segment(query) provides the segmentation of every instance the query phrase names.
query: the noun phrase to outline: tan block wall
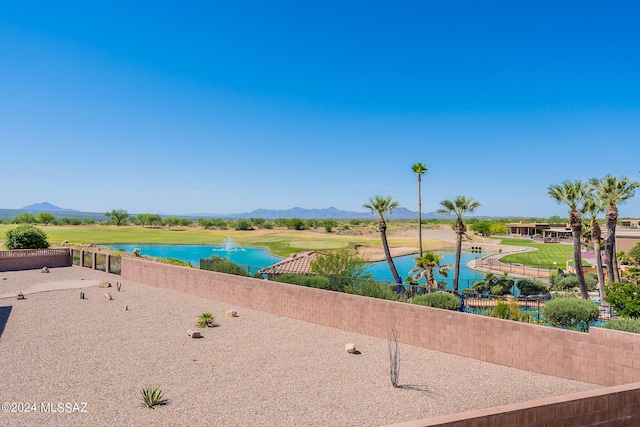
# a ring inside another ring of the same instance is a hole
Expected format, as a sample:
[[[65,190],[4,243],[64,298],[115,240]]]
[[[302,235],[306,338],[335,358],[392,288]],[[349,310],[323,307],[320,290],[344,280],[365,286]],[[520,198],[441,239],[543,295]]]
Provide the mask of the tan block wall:
[[[530,427],[541,427],[624,426],[640,426],[640,383],[626,385],[532,401],[474,411],[395,424],[387,427],[429,427],[433,426],[448,427],[500,427],[507,426]]]
[[[15,253],[10,256],[0,256],[0,271],[12,271],[34,269],[40,269],[44,267],[62,267],[71,266],[71,256],[69,250],[25,250],[24,253],[32,252],[32,254],[22,256],[16,256]],[[19,251],[10,251],[14,253]]]

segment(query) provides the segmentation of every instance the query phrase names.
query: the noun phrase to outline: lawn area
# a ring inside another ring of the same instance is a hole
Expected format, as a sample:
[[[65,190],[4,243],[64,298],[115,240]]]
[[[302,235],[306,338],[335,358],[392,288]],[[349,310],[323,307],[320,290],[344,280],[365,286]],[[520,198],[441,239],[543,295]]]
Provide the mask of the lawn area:
[[[544,244],[535,242],[528,239],[524,239],[502,238],[500,244],[515,246],[524,246],[536,248],[536,251],[508,255],[500,259],[502,262],[510,264],[522,264],[533,267],[548,269],[560,268],[564,269],[567,260],[573,260],[573,246],[565,244],[553,243]],[[556,265],[552,264],[556,261]]]
[[[281,228],[272,230],[260,229],[250,231],[224,230],[206,230],[202,228],[190,227],[170,230],[166,227],[154,228],[136,226],[88,225],[86,226],[39,226],[47,235],[52,246],[59,245],[66,241],[75,244],[191,244],[214,245],[221,244],[228,235],[242,246],[267,247],[274,255],[285,256],[303,250],[330,250],[343,249],[360,245],[379,247],[381,243],[379,235],[362,236],[330,234],[323,231],[308,230],[298,231]],[[389,238],[390,246],[406,246],[417,247],[417,239],[412,238],[395,237]],[[0,224],[0,240],[8,230],[16,225]],[[434,239],[425,239],[425,245],[437,246],[438,242]]]

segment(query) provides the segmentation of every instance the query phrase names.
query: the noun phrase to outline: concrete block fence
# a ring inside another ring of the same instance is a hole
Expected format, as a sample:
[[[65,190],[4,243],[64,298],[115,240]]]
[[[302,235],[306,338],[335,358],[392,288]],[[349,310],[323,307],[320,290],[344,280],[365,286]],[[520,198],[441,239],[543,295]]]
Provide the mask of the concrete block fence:
[[[63,267],[71,265],[71,254],[69,249],[28,249],[24,250],[14,250],[0,251],[0,271],[12,271],[32,269],[40,269],[44,267]]]

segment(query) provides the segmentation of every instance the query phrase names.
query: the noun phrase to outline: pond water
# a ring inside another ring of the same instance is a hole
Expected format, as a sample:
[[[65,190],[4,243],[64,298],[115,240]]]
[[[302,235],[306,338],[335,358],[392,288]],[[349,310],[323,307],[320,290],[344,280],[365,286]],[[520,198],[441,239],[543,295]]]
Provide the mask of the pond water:
[[[270,266],[284,259],[273,255],[266,248],[252,247],[242,247],[228,243],[220,245],[101,245],[104,247],[131,252],[136,248],[140,249],[142,255],[165,258],[174,258],[191,263],[194,266],[199,266],[200,258],[207,258],[216,255],[227,259],[246,268],[252,275],[260,269]],[[469,287],[475,281],[481,279],[484,275],[468,268],[466,264],[483,255],[477,254],[466,254],[461,254],[460,290]],[[393,283],[393,277],[386,260],[369,264],[366,271],[372,274],[376,280]],[[409,271],[415,267],[416,254],[393,258],[397,270],[404,282],[409,275]],[[455,253],[443,253],[441,264],[453,264],[455,260]],[[436,275],[437,281],[446,283],[448,288],[452,288],[453,276],[453,270],[450,270],[448,279]]]
[[[142,255],[165,258],[175,258],[184,261],[190,262],[192,266],[199,266],[200,258],[209,258],[214,255],[220,256],[245,267],[250,266],[250,271],[255,273],[259,269],[267,267],[279,262],[283,258],[272,255],[267,248],[251,247],[241,247],[234,250],[226,250],[224,246],[215,245],[104,245],[107,247],[118,250],[122,249],[128,252],[132,252],[134,248],[139,248]]]
[[[477,258],[482,257],[482,254],[469,254],[461,253],[459,289],[461,290],[465,288],[470,287],[472,283],[481,279],[484,277],[484,273],[478,272],[467,267],[467,263],[473,261]],[[394,263],[399,275],[405,283],[407,278],[410,274],[409,273],[415,266],[415,259],[418,254],[394,258]],[[393,277],[386,261],[371,263],[366,272],[372,273],[377,280],[393,283]],[[452,288],[454,273],[453,269],[448,272],[448,278],[445,278],[436,273],[435,277],[438,282],[445,282],[448,289]],[[455,253],[438,252],[443,254],[443,258],[440,265],[455,264]]]

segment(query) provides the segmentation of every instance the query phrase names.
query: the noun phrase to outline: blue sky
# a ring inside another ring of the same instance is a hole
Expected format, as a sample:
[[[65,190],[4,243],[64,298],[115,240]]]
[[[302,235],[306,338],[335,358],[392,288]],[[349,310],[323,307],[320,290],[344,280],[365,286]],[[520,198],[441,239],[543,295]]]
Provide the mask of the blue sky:
[[[85,2],[8,1],[0,3],[0,189],[0,208],[17,208],[45,200],[61,207],[98,212],[121,208],[133,213],[240,213],[256,209],[323,208],[363,211],[362,204],[375,194],[390,195],[408,209],[417,210],[417,180],[410,165],[423,161],[430,169],[423,179],[423,212],[436,210],[440,201],[465,194],[483,202],[476,215],[565,216],[567,209],[547,197],[547,187],[567,179],[586,179],[610,174],[640,178],[638,149],[640,137],[640,3],[633,1],[503,1],[399,1],[301,2],[297,1]],[[621,216],[640,217],[640,194],[619,209]]]

